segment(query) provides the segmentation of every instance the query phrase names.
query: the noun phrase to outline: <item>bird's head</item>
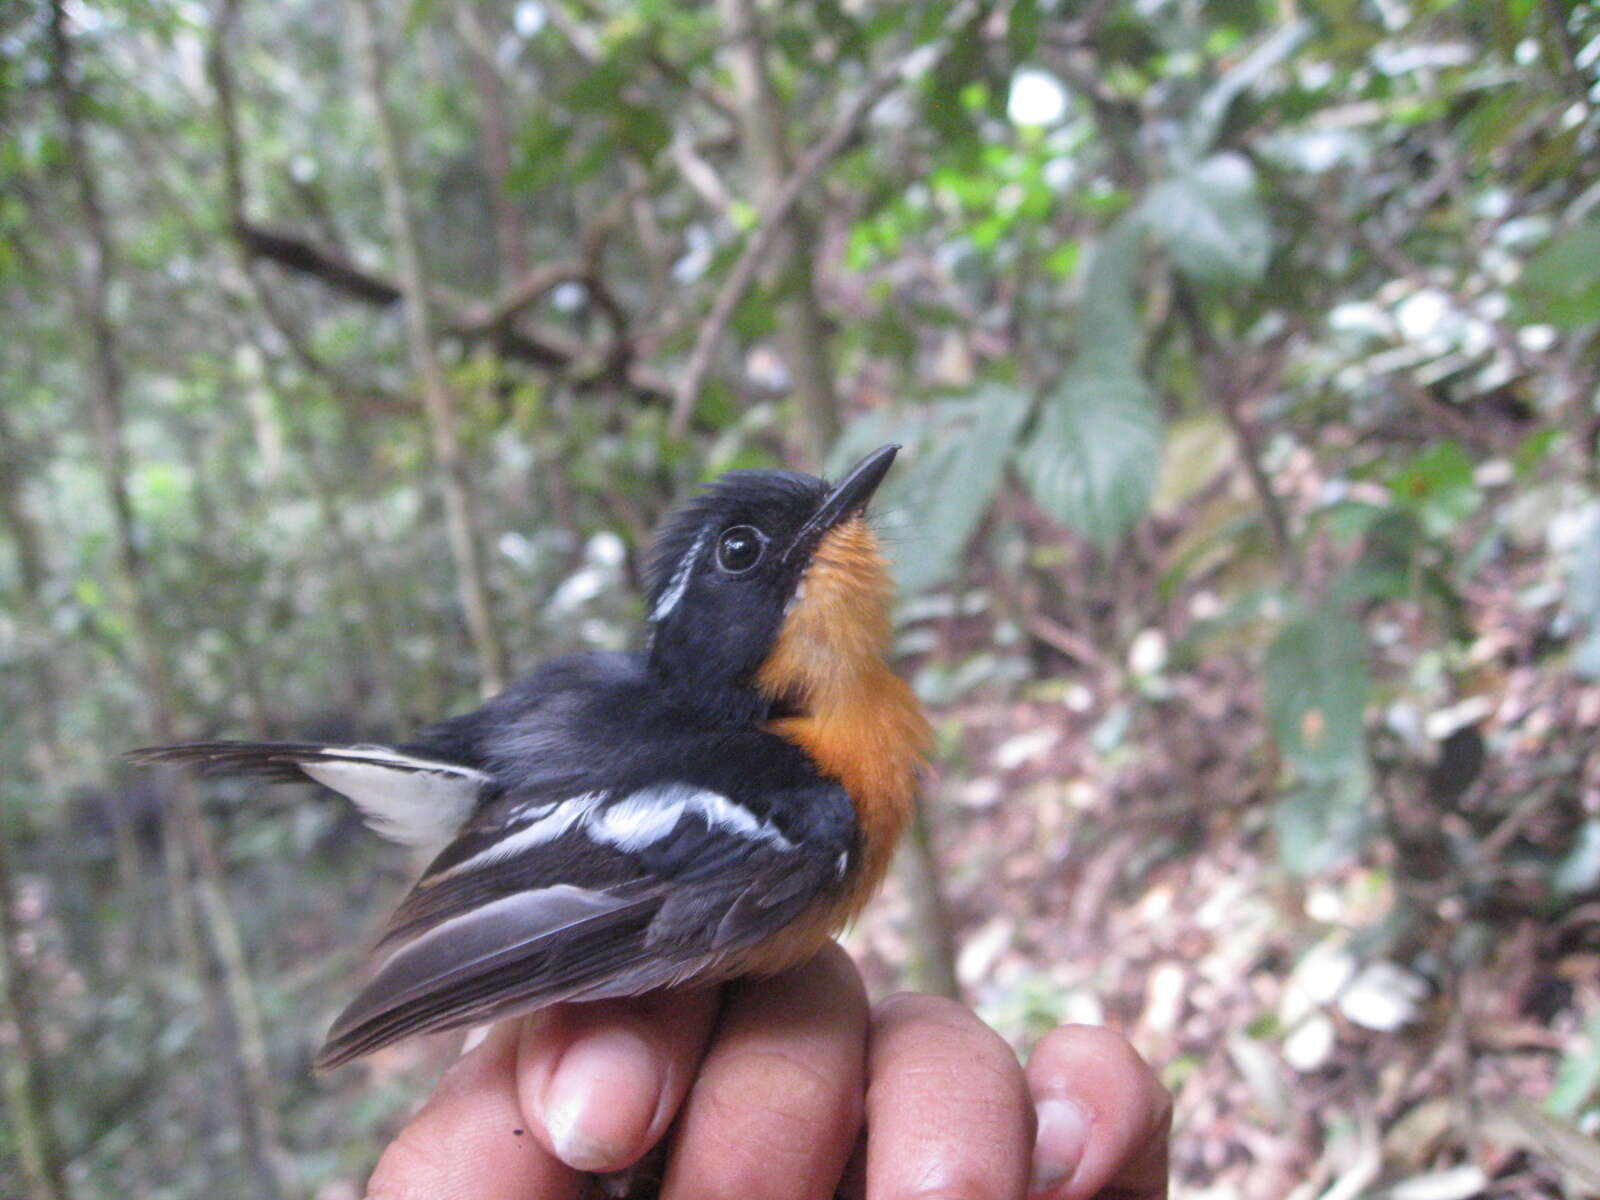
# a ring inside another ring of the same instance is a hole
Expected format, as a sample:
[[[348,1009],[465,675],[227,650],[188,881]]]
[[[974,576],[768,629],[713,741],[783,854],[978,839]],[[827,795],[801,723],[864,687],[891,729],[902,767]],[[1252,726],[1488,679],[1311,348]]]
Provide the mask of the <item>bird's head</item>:
[[[899,448],[890,444],[868,455],[836,485],[810,475],[771,469],[728,472],[670,517],[655,544],[648,597],[652,666],[680,695],[718,711],[805,710],[832,689],[847,687],[859,671],[881,670],[889,635],[890,576],[863,512]]]

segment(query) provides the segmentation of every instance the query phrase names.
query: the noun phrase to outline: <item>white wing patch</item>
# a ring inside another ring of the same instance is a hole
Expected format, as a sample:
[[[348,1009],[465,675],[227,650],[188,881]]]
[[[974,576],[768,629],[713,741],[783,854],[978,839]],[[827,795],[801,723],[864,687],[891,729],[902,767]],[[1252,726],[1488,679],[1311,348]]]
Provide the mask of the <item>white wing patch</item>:
[[[637,852],[671,835],[687,813],[701,816],[709,827],[752,841],[763,842],[781,851],[792,851],[795,845],[770,823],[763,822],[743,806],[718,793],[683,783],[669,783],[641,789],[607,805],[607,792],[584,793],[564,801],[519,807],[511,812],[506,832],[498,841],[431,877],[434,882],[488,866],[558,838],[579,826],[588,838],[626,852]]]
[[[299,763],[300,769],[313,780],[347,796],[359,807],[368,823],[378,834],[400,843],[420,847],[439,847],[450,840],[471,812],[488,777],[478,770],[454,764],[416,758],[379,746],[327,747],[325,753],[338,756],[322,761]]]
[[[640,790],[590,816],[585,829],[594,840],[606,842],[626,851],[636,851],[669,835],[686,813],[699,814],[708,825],[750,840],[767,842],[779,850],[793,850],[793,844],[771,825],[760,821],[745,807],[716,792],[680,783],[670,783]]]
[[[653,623],[659,622],[671,613],[681,600],[687,589],[695,563],[703,550],[709,535],[709,529],[704,529],[697,537],[676,568],[668,586],[664,591],[648,619]]]
[[[432,877],[436,881],[469,871],[511,857],[529,848],[555,839],[568,831],[579,821],[589,817],[606,794],[592,791],[564,801],[518,809],[515,814],[520,823],[493,844]]]

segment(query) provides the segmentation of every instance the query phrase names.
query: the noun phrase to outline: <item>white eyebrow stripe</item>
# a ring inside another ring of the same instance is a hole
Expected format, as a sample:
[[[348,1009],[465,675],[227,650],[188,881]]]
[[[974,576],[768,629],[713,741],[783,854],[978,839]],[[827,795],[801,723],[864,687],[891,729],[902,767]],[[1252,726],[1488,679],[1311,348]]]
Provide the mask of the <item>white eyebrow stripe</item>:
[[[650,622],[659,622],[672,612],[680,601],[687,589],[695,562],[704,548],[709,535],[709,529],[702,529],[676,568],[667,588],[663,593],[649,617]]]

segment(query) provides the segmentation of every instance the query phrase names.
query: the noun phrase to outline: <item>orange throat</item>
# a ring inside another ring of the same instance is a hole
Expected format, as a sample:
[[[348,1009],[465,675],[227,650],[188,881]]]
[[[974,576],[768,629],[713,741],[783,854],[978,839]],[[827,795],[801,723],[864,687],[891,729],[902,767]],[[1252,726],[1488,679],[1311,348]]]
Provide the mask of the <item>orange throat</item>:
[[[862,862],[848,893],[829,913],[834,929],[851,919],[881,883],[916,800],[918,768],[931,746],[932,732],[909,686],[891,671],[885,657],[889,647],[891,582],[877,539],[859,514],[830,530],[819,544],[770,654],[757,674],[756,683],[766,697],[797,706],[801,715],[776,718],[768,728],[805,750],[823,774],[839,781],[854,802],[861,835]]]

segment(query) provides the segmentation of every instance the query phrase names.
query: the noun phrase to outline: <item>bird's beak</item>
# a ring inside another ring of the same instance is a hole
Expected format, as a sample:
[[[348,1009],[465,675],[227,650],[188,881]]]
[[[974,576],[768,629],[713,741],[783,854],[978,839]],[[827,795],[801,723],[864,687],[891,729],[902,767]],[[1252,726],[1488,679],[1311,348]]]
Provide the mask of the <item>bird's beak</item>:
[[[889,469],[900,447],[897,443],[878,448],[862,460],[829,493],[815,512],[798,533],[791,546],[811,547],[828,531],[865,508]]]

